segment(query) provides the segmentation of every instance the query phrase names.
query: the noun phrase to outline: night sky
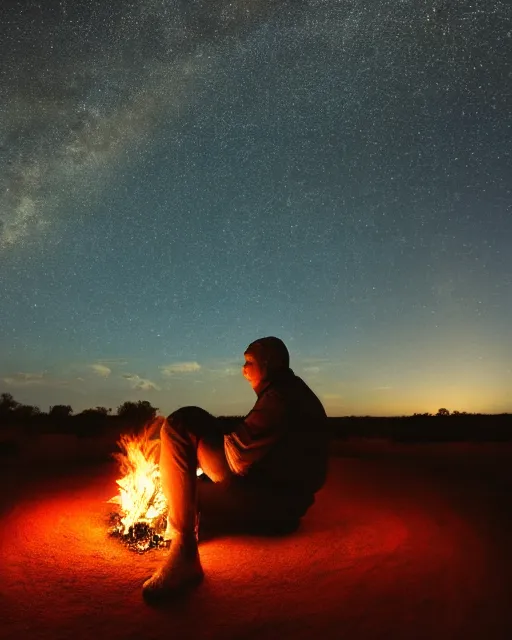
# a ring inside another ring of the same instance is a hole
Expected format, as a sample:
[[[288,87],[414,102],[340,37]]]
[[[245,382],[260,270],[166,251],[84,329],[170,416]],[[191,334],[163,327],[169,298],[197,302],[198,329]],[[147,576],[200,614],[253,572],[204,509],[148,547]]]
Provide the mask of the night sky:
[[[0,390],[44,410],[56,403],[71,404],[76,412],[99,404],[116,409],[124,400],[148,400],[164,413],[192,403],[218,414],[247,414],[256,396],[240,372],[245,347],[258,336],[277,335],[290,347],[292,369],[307,381],[323,401],[329,415],[396,415],[447,409],[492,412],[512,411],[512,71],[512,5],[504,0],[321,0],[297,1],[142,0],[121,2],[3,2],[0,18]]]

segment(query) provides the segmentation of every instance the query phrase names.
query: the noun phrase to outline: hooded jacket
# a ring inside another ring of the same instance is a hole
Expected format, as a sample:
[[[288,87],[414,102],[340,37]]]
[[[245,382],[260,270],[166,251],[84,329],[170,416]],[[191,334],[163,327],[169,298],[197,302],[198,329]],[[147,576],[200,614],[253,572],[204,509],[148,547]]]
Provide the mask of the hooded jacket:
[[[312,496],[320,489],[326,480],[329,438],[326,413],[319,399],[303,380],[288,367],[273,373],[256,388],[257,400],[253,408],[238,427],[224,438],[224,449],[229,466],[234,474],[246,477],[251,483],[300,494],[305,497]]]

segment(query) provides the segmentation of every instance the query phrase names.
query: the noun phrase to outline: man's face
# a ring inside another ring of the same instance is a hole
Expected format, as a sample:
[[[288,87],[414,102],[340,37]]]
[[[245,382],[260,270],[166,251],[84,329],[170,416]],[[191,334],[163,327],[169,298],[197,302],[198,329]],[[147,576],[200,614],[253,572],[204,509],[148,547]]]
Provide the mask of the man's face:
[[[253,355],[249,354],[244,354],[245,362],[242,368],[242,373],[244,377],[248,380],[254,390],[258,386],[265,376],[266,372],[265,368],[260,365],[256,360]]]

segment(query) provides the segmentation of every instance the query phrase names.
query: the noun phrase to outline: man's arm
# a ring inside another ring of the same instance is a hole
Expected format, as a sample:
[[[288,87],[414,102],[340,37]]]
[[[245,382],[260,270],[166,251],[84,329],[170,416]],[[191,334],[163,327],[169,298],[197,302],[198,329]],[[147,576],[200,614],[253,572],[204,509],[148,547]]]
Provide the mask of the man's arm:
[[[227,460],[232,472],[238,475],[246,475],[252,466],[264,457],[280,438],[286,426],[287,415],[284,399],[276,390],[269,390],[257,401],[253,409],[233,432],[224,437],[224,447]]]

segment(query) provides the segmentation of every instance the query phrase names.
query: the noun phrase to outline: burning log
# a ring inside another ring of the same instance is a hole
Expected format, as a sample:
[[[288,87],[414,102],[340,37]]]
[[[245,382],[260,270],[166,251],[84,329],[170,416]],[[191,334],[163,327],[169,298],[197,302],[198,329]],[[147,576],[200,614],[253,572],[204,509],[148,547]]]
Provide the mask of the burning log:
[[[109,523],[110,527],[109,531],[109,535],[118,538],[131,550],[141,554],[149,550],[162,548],[166,547],[168,543],[163,534],[166,527],[166,518],[162,518],[154,527],[144,522],[137,522],[126,531],[124,524],[121,523],[122,518],[119,513],[111,513]]]

